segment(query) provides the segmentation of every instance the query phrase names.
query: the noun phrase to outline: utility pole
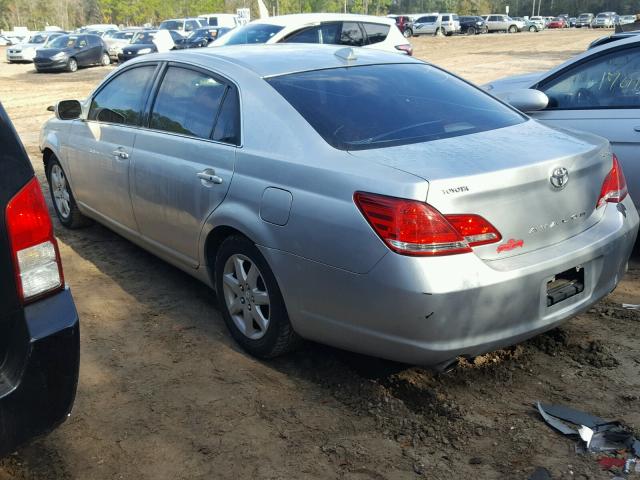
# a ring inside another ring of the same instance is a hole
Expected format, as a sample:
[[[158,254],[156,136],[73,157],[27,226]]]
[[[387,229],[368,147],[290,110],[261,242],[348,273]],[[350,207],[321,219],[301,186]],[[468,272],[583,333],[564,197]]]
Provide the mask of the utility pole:
[[[534,16],[535,14],[535,0],[533,0],[532,5],[532,11],[531,16]]]

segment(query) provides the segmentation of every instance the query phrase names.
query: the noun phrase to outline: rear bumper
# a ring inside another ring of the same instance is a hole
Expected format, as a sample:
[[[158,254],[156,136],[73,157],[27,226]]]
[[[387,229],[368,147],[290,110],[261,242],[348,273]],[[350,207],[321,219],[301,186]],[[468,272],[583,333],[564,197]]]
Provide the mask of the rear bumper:
[[[631,198],[624,201],[624,216],[613,203],[608,205],[601,221],[586,231],[555,245],[529,253],[485,263],[473,253],[446,257],[424,258],[402,256],[390,252],[367,274],[355,274],[270,249],[262,249],[279,281],[293,326],[301,336],[337,347],[408,363],[432,366],[448,363],[458,356],[474,356],[517,343],[553,327],[583,311],[613,290],[624,274],[636,238],[639,220]],[[551,307],[546,306],[546,285],[552,276],[578,266],[585,268],[585,287],[583,292]]]
[[[0,371],[0,457],[12,452],[16,447],[34,437],[47,433],[67,418],[72,408],[75,397],[79,367],[79,326],[78,317],[70,291],[66,289],[58,294],[25,307],[26,329],[17,329],[11,342],[7,358]]]

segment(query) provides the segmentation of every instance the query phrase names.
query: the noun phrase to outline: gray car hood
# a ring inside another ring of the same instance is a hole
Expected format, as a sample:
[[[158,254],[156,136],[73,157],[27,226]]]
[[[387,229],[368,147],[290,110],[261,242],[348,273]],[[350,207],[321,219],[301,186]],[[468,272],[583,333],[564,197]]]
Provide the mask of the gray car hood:
[[[527,89],[538,82],[546,72],[542,71],[543,72],[537,72],[507,77],[487,83],[480,87],[491,93],[511,91],[521,89]]]

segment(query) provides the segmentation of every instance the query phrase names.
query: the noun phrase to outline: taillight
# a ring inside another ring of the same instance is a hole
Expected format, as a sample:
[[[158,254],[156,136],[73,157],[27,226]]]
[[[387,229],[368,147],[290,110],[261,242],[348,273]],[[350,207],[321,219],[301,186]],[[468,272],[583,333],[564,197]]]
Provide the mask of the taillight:
[[[398,45],[394,47],[397,49],[397,50],[405,52],[407,55],[412,56],[413,52],[413,49],[411,44],[401,44],[403,45]]]
[[[470,252],[473,246],[501,241],[501,235],[489,222],[477,215],[458,214],[454,215],[443,215],[433,207],[423,202],[360,192],[355,192],[354,201],[368,222],[388,247],[400,254],[422,256],[449,255]]]
[[[623,171],[615,154],[612,154],[612,167],[604,180],[596,207],[598,208],[604,205],[608,202],[613,203],[619,203],[627,196],[628,192],[626,181]]]
[[[53,234],[53,228],[42,192],[35,176],[11,199],[6,208],[5,216],[10,245],[16,274],[16,282],[21,300],[25,303],[62,289],[64,284],[63,273],[57,242]]]

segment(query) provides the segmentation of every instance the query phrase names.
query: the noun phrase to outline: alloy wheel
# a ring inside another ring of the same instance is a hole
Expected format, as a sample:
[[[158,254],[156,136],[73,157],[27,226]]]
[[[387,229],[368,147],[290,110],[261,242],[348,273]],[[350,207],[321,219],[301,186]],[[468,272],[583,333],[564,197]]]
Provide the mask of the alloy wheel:
[[[244,255],[234,254],[229,257],[225,263],[223,275],[223,287],[225,304],[234,323],[243,335],[253,340],[261,339],[266,333],[270,322],[270,297],[263,276],[258,267],[251,259]]]
[[[52,166],[51,171],[51,186],[54,199],[58,213],[65,219],[69,218],[71,212],[70,205],[70,198],[65,175],[61,167],[57,164]]]

